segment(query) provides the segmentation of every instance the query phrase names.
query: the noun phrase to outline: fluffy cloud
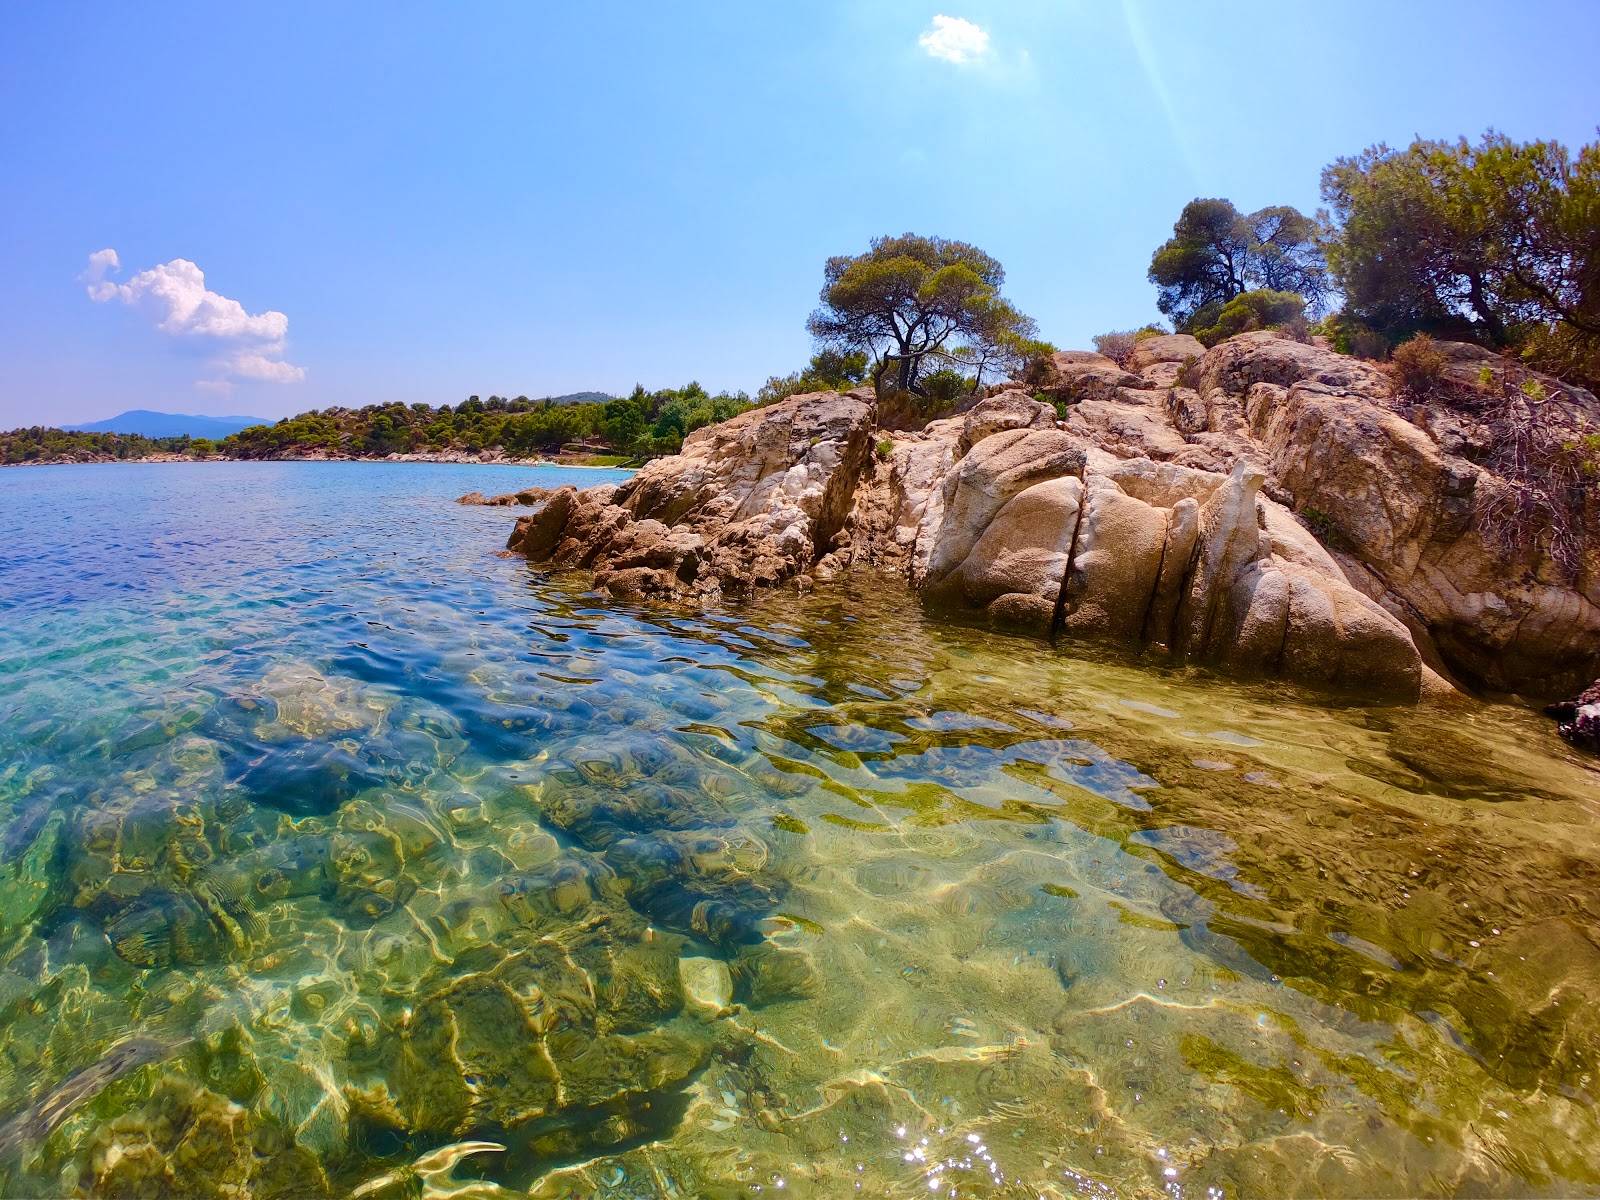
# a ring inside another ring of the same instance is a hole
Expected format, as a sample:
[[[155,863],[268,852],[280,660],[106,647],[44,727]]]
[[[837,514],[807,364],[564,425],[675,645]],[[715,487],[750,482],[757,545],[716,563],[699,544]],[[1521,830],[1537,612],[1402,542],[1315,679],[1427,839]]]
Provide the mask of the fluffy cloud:
[[[920,36],[918,44],[932,57],[958,64],[963,64],[982,57],[989,52],[990,34],[979,26],[962,18],[936,14],[930,27]]]
[[[213,389],[227,388],[235,378],[290,384],[304,381],[305,369],[285,361],[288,316],[275,310],[251,315],[239,302],[208,289],[201,269],[190,260],[176,259],[141,272],[122,284],[105,279],[106,274],[121,269],[118,253],[109,248],[90,254],[86,271],[80,276],[92,301],[107,302],[116,299],[151,316],[159,330],[176,337],[207,340],[218,347],[213,363],[220,375],[215,379],[196,381]]]

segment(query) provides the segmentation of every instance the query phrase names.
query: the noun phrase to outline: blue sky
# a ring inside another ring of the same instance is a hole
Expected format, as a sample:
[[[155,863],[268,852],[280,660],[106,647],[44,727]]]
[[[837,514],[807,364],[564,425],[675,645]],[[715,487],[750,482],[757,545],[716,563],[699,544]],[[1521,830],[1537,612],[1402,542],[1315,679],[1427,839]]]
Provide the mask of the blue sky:
[[[1478,134],[1491,124],[1516,137],[1592,141],[1600,114],[1600,2],[1296,3],[1291,0],[847,0],[739,3],[8,4],[0,19],[0,426],[91,420],[134,407],[277,417],[317,406],[678,385],[750,390],[808,357],[805,325],[829,254],[860,252],[873,235],[915,231],[972,240],[1006,264],[1010,297],[1063,347],[1157,316],[1145,267],[1184,203],[1198,194],[1315,208],[1320,168],[1375,141]]]

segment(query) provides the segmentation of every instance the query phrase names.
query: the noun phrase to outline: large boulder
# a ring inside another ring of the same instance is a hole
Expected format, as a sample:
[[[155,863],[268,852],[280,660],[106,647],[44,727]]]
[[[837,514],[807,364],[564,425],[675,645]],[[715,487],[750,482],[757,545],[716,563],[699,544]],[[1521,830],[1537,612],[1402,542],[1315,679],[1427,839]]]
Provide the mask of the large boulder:
[[[1140,339],[1134,346],[1128,358],[1128,369],[1138,372],[1143,372],[1158,364],[1171,363],[1181,364],[1191,359],[1197,361],[1205,355],[1206,347],[1190,334],[1170,334]]]
[[[1050,429],[1055,427],[1056,415],[1053,407],[1032,398],[1021,389],[1007,389],[980,401],[965,413],[958,445],[958,455],[965,455],[974,445],[995,433],[1010,429]]]
[[[1114,360],[1096,353],[1077,351],[1059,351],[1035,364],[1026,381],[1038,391],[1063,404],[1075,404],[1082,400],[1114,397],[1118,388],[1139,388],[1147,386],[1142,378],[1118,365]]]
[[[1232,339],[1209,351],[1201,372],[1208,429],[1254,449],[1278,498],[1314,520],[1320,534],[1382,582],[1388,607],[1408,610],[1427,631],[1454,672],[1492,688],[1550,693],[1583,686],[1600,664],[1600,515],[1589,488],[1564,519],[1573,522],[1576,553],[1563,557],[1550,542],[1548,525],[1524,538],[1506,536],[1505,515],[1526,492],[1525,483],[1497,471],[1494,454],[1473,447],[1492,440],[1470,430],[1450,404],[1403,404],[1377,366],[1259,332]],[[1600,430],[1600,407],[1588,393],[1545,379],[1541,385],[1562,399],[1540,417],[1566,425],[1555,441],[1579,443],[1586,431]],[[1445,344],[1469,369],[1472,382],[1489,361]]]
[[[879,557],[866,537],[856,551],[897,568],[912,586],[940,602],[983,609],[992,619],[1042,632],[1147,645],[1234,671],[1279,675],[1300,681],[1410,699],[1439,682],[1426,668],[1407,625],[1348,582],[1340,567],[1288,511],[1261,494],[1265,473],[1243,462],[1228,476],[1146,458],[1120,458],[1072,428],[1000,427],[961,452],[984,418],[933,423],[922,434],[896,440],[888,476],[878,490],[901,520],[877,525],[898,553]]]
[[[943,500],[938,510],[936,531],[925,527],[922,536],[932,536],[931,550],[922,573],[914,572],[912,582],[919,587],[937,587],[964,562],[996,516],[1012,498],[1039,482],[1081,472],[1085,456],[1081,445],[1069,435],[1056,429],[1010,429],[989,435],[956,463],[942,481]],[[925,519],[931,525],[935,518],[931,512]]]

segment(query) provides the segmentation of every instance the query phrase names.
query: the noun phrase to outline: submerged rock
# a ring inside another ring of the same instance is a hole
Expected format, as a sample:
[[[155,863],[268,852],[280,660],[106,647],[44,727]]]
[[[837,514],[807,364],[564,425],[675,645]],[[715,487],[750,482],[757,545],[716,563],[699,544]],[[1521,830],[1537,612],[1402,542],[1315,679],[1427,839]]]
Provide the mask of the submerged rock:
[[[421,1000],[388,1018],[372,1042],[351,1042],[349,1099],[353,1119],[362,1127],[430,1138],[456,1137],[493,1129],[506,1141],[529,1141],[564,1130],[572,1151],[608,1141],[598,1109],[623,1124],[649,1124],[648,1110],[705,1065],[716,1036],[703,1022],[678,1019],[686,1001],[679,966],[683,940],[651,928],[624,907],[598,900],[544,931],[515,927],[423,984]]]
[[[296,1147],[275,1148],[275,1154],[257,1145],[257,1129],[246,1109],[212,1092],[175,1077],[160,1082],[148,1105],[101,1125],[90,1140],[88,1159],[78,1183],[83,1193],[93,1197],[184,1197],[319,1196],[329,1194],[328,1180],[313,1157]]]

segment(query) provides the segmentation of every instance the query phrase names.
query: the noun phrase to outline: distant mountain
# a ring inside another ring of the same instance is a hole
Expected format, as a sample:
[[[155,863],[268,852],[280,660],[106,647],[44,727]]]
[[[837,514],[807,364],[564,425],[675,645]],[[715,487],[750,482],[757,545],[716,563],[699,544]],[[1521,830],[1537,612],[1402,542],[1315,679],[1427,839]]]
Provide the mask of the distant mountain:
[[[162,413],[146,410],[131,410],[108,419],[96,422],[64,427],[68,431],[134,434],[152,438],[182,436],[217,440],[251,426],[275,424],[272,419],[248,416],[229,416],[219,417]]]
[[[548,398],[555,404],[566,404],[605,403],[618,398],[608,393],[593,391],[582,391]]]

